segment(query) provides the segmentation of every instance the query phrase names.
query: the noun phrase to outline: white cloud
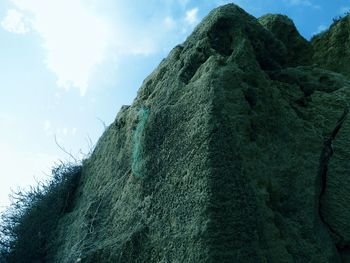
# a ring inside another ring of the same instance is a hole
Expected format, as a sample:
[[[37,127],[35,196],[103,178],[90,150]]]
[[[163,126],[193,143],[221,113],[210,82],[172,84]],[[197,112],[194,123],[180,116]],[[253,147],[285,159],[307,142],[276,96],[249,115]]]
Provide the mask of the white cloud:
[[[46,63],[47,67],[57,76],[57,85],[68,90],[73,87],[79,88],[81,95],[85,94],[92,74],[96,66],[104,61],[110,41],[110,30],[109,26],[102,18],[97,15],[81,0],[11,0],[15,5],[26,16],[25,19],[31,19],[32,28],[40,35],[43,40],[43,46],[47,52]]]
[[[77,128],[73,127],[73,128],[64,127],[62,128],[57,128],[54,133],[53,130],[51,134],[51,135],[56,136],[57,139],[61,141],[63,141],[63,137],[62,136],[66,137],[67,136],[72,136],[76,135],[77,131]]]
[[[30,30],[30,24],[28,20],[24,19],[23,14],[14,9],[9,9],[4,19],[2,20],[1,25],[3,28],[9,32],[19,34],[25,34],[29,32]]]
[[[51,127],[51,122],[47,120],[44,122],[44,130],[45,132],[49,132],[49,131]]]
[[[326,30],[327,30],[328,27],[324,25],[319,25],[316,31],[311,34],[314,35],[315,35],[320,33]]]
[[[131,5],[122,1],[108,0],[97,1],[90,0],[11,0],[21,17],[18,21],[26,21],[26,29],[21,31],[31,30],[42,39],[42,46],[45,51],[45,66],[57,76],[57,85],[68,90],[72,88],[78,88],[82,96],[86,93],[88,86],[101,78],[101,68],[109,63],[118,64],[127,56],[141,55],[145,56],[170,50],[173,46],[184,39],[184,35],[188,33],[199,20],[198,13],[198,8],[186,9],[190,0],[176,0],[141,2],[136,5]],[[181,16],[179,11],[187,10],[185,17]],[[55,97],[59,98],[59,93],[56,93]],[[113,79],[119,77],[113,75]]]
[[[55,92],[54,95],[55,98],[57,99],[61,99],[61,96],[59,92]]]
[[[68,135],[68,128],[64,127],[62,130],[63,135],[66,136]]]
[[[185,21],[190,25],[193,25],[198,22],[198,8],[195,8],[188,10],[186,13]]]
[[[76,127],[68,128],[70,127],[64,127],[58,128],[60,127],[54,127],[50,121],[46,120],[43,124],[43,130],[45,134],[47,137],[56,138],[59,142],[63,142],[63,138],[66,137],[71,136],[75,136],[77,132],[78,131]]]
[[[299,6],[304,6],[311,7],[317,9],[321,9],[321,6],[319,5],[314,4],[309,0],[285,0],[288,4],[296,6],[301,5]]]
[[[138,44],[130,47],[129,49],[126,49],[128,53],[130,52],[131,54],[136,55],[149,55],[155,52],[156,52],[156,48],[155,43],[151,38],[145,37],[140,39],[139,38]]]
[[[164,23],[167,28],[172,29],[176,26],[176,22],[175,21],[171,16],[167,16],[164,20]]]

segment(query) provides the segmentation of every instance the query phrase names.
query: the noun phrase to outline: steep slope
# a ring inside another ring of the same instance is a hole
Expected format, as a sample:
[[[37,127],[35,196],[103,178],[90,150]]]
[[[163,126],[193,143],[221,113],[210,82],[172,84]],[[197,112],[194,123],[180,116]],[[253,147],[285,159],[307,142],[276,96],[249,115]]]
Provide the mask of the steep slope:
[[[271,14],[267,14],[259,18],[259,21],[263,26],[274,34],[274,36],[282,42],[286,48],[287,53],[286,60],[287,65],[291,66],[310,65],[313,52],[311,44],[304,39],[299,33],[296,28],[293,21],[284,15]]]
[[[347,16],[335,22],[331,25],[330,29],[317,35],[312,38],[311,43],[313,47],[315,52],[313,58],[314,63],[316,63],[320,66],[325,68],[331,70],[341,73],[350,78],[350,48],[349,50],[350,42],[350,15]]]
[[[133,104],[122,108],[115,120],[101,137],[92,156],[84,163],[82,176],[71,211],[62,217],[56,240],[52,241],[56,250],[50,252],[49,262],[164,262],[339,262],[345,260],[350,240],[349,189],[350,184],[348,160],[350,156],[349,138],[350,124],[345,118],[338,124],[350,97],[350,83],[343,75],[311,66],[287,67],[302,62],[296,53],[299,48],[288,44],[288,40],[278,37],[268,18],[257,20],[232,3],[213,10],[194,31],[184,44],[174,48],[169,55],[144,82]],[[337,122],[339,127],[334,138],[327,135],[337,128]],[[301,39],[301,46],[309,46]],[[287,57],[292,49],[295,55]],[[332,152],[326,142],[332,143]]]

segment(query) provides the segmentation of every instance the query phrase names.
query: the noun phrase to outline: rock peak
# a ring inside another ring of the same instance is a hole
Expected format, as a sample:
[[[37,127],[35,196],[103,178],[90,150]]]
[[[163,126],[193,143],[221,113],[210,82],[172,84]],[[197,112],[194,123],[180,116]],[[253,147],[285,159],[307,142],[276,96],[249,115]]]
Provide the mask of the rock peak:
[[[285,47],[287,52],[286,59],[286,64],[289,66],[307,65],[311,64],[312,52],[312,48],[310,43],[302,37],[295,26],[294,22],[290,18],[285,15],[275,14],[268,14],[263,16],[258,19],[261,24],[268,30],[273,33],[275,37],[283,43]]]
[[[348,113],[344,109],[350,99],[350,80],[343,75],[323,68],[342,71],[348,67],[348,33],[341,23],[309,43],[300,35],[292,22],[287,16],[270,14],[257,19],[234,4],[229,4],[213,10],[197,27],[183,44],[176,46],[144,82],[133,104],[122,108],[115,120],[104,132],[92,154],[84,163],[75,193],[68,193],[69,211],[62,211],[53,233],[48,234],[35,231],[41,247],[45,245],[43,262],[172,262],[347,262],[350,251],[350,138],[350,121],[345,118]],[[17,257],[28,263],[24,248],[24,254]],[[313,55],[319,65],[311,65]]]
[[[313,62],[317,64],[321,67],[338,72],[350,77],[350,53],[348,52],[350,43],[350,15],[347,15],[332,24],[329,29],[315,36],[310,40],[314,48]]]

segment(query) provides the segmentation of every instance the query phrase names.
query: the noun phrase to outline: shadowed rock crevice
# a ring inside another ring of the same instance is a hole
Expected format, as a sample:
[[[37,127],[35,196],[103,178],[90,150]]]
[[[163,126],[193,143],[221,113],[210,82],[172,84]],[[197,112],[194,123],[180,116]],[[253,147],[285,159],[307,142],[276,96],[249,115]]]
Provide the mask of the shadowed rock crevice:
[[[185,84],[188,84],[193,77],[196,73],[201,65],[205,63],[209,57],[209,52],[202,48],[198,47],[191,53],[186,55],[184,59],[183,60],[183,64],[184,64],[181,70],[180,71],[180,77]]]
[[[337,135],[344,123],[347,118],[349,112],[349,108],[350,107],[346,106],[342,115],[337,122],[334,128],[330,134],[324,138],[324,145],[321,153],[320,160],[319,176],[321,181],[319,197],[318,198],[318,212],[322,222],[324,223],[330,232],[334,235],[338,247],[348,247],[350,244],[344,244],[344,239],[340,233],[331,226],[327,221],[323,215],[322,206],[322,200],[326,191],[328,178],[328,169],[330,160],[334,153],[333,145],[333,141],[335,140]]]
[[[232,19],[227,18],[223,18],[216,21],[216,22],[208,33],[209,40],[210,46],[220,54],[224,56],[228,56],[232,54],[233,48],[232,43],[233,45],[233,40],[232,29],[234,28],[234,24]]]

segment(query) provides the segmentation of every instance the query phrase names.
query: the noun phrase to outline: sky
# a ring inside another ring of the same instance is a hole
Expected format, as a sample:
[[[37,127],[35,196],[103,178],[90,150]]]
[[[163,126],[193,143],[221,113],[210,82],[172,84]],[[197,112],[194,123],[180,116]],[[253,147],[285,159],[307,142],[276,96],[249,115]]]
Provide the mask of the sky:
[[[68,151],[78,159],[84,158],[95,144],[107,125],[113,121],[121,106],[131,104],[142,82],[169,52],[176,45],[184,41],[193,29],[210,10],[222,4],[234,2],[256,17],[269,13],[283,13],[293,19],[301,34],[307,39],[324,30],[332,23],[332,19],[350,10],[350,0],[331,1],[327,0],[240,0],[234,1],[210,0],[135,0],[131,1],[113,0],[0,0],[0,211],[9,204],[9,193],[36,184],[39,180],[47,179],[53,166],[61,161],[69,161]]]

